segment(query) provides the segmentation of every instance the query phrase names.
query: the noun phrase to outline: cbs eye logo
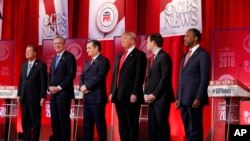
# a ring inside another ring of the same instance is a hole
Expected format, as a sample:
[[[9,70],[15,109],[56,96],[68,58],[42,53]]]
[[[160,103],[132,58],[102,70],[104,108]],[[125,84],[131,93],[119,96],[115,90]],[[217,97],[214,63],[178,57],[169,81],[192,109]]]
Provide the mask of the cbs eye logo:
[[[4,45],[0,47],[0,61],[4,61],[5,60],[9,57],[10,51],[8,47],[9,46]]]
[[[244,48],[246,52],[250,53],[250,34],[248,35],[244,38],[243,45]]]

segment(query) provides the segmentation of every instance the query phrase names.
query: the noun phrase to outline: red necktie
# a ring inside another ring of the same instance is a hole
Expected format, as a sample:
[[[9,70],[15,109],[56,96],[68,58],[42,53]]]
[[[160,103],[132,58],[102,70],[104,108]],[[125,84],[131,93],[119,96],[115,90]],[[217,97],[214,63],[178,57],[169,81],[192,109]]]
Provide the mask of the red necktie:
[[[189,50],[189,51],[186,56],[185,59],[183,66],[183,68],[184,68],[191,56],[192,50]]]
[[[118,74],[117,80],[117,84],[118,86],[119,79],[120,71],[124,62],[126,58],[126,56],[128,52],[129,51],[125,51],[120,60]]]
[[[150,68],[151,70],[154,60],[155,54],[154,53],[151,57],[150,64]]]

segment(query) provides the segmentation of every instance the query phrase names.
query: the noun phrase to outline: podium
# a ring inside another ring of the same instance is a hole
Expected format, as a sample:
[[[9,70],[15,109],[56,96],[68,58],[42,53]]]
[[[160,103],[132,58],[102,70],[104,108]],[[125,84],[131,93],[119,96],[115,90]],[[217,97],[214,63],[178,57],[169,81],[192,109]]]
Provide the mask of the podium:
[[[17,116],[18,108],[16,100],[17,90],[17,88],[13,86],[0,86],[0,141],[4,141],[2,140],[8,141],[12,141],[17,140]]]
[[[224,80],[222,81],[210,81],[210,83],[208,89],[208,96],[212,98],[212,126],[211,124],[212,129],[211,140],[226,141],[230,140],[229,139],[229,133],[230,125],[237,124],[239,124],[240,114],[239,115],[240,104],[240,100],[243,98],[249,98],[250,96],[250,89],[244,85],[244,84],[237,80]]]

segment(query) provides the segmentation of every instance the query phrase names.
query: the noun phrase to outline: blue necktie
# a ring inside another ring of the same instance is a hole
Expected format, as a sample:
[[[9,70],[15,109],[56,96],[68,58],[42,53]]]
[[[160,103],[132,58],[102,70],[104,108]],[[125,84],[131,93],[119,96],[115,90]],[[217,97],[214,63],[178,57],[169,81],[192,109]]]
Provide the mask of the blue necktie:
[[[28,76],[32,67],[32,64],[30,62],[28,65],[27,72],[27,76]]]
[[[56,69],[58,65],[60,60],[60,55],[57,55],[56,60],[55,67]]]

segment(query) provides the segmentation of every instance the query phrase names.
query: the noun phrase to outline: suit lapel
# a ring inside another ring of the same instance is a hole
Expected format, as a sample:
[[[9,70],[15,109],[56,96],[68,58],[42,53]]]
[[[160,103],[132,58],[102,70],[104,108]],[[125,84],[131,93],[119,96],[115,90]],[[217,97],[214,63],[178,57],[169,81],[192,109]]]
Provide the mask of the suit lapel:
[[[94,61],[94,63],[93,61],[91,65],[90,62],[91,64],[91,60],[90,60],[86,63],[86,67],[85,72],[89,71],[97,62],[98,64],[98,62],[101,57],[101,53]]]
[[[54,62],[53,64],[54,70],[55,73],[58,69],[59,67],[60,69],[60,67],[63,62],[65,58],[66,54],[67,51],[65,50],[62,55],[56,68],[55,67],[56,59],[56,55],[53,60]]]
[[[198,47],[192,55],[185,66],[185,67],[182,68],[185,69],[188,65],[189,67],[189,65],[192,61],[193,60],[194,60],[197,55],[200,51],[201,47]],[[183,60],[182,67],[184,62],[184,61],[187,54],[187,52]]]
[[[125,65],[129,62],[130,62],[130,61],[133,57],[137,51],[137,50],[135,47],[128,55],[125,60],[122,66],[120,72],[122,70]],[[121,60],[121,57],[120,58]],[[120,60],[119,61],[120,63]]]
[[[31,76],[31,75],[36,68],[38,64],[38,63],[37,59],[36,59],[32,66],[32,67],[27,77]],[[26,75],[27,73],[28,62],[26,65]]]
[[[23,72],[24,70],[24,74],[27,78],[28,77],[27,74],[28,64],[28,60],[25,64],[24,68]]]
[[[149,67],[149,74],[147,75],[150,75],[153,67],[154,67],[159,58],[159,57],[161,54],[162,52],[163,54],[162,48],[157,54],[154,59],[152,66],[152,68]],[[149,63],[149,65],[150,65],[150,64]]]

